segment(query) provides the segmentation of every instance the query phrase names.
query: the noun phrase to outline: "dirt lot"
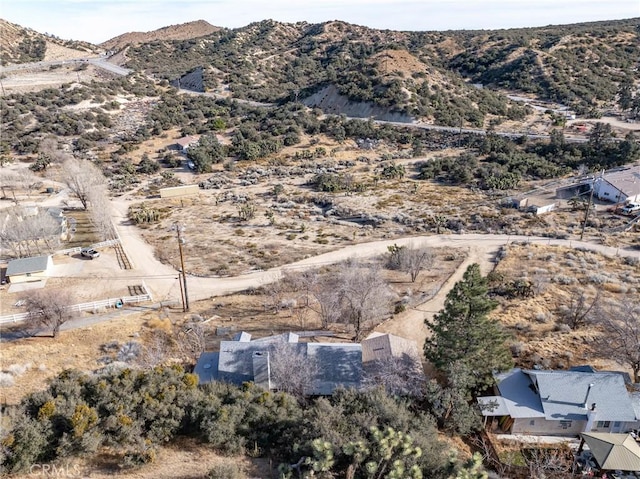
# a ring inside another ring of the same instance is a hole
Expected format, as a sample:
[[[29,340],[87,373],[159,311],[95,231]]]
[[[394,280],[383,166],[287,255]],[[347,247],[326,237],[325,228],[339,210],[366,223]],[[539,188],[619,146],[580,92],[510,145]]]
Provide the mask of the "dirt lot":
[[[505,258],[497,265],[496,272],[504,276],[504,281],[526,279],[532,282],[535,293],[534,297],[509,300],[501,299],[501,305],[493,314],[513,334],[515,342],[521,345],[518,361],[525,367],[532,367],[535,363],[545,368],[562,369],[576,365],[589,364],[599,369],[629,370],[624,366],[613,362],[607,357],[607,353],[595,347],[594,339],[602,333],[596,326],[590,324],[575,330],[559,327],[559,306],[570,304],[570,298],[575,295],[576,287],[586,291],[592,299],[598,290],[601,294],[600,305],[609,301],[624,302],[626,297],[636,297],[640,291],[640,265],[634,261],[628,261],[618,257],[608,258],[597,253],[557,247],[552,248],[541,245],[510,245]]]

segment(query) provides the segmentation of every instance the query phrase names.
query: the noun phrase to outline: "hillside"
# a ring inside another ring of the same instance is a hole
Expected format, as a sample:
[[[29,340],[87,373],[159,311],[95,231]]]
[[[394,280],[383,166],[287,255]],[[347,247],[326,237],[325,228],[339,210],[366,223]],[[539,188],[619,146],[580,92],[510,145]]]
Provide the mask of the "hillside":
[[[352,101],[374,103],[379,107],[442,124],[456,126],[461,123],[480,127],[488,120],[500,122],[521,119],[526,113],[495,91],[527,93],[565,104],[581,114],[613,105],[621,83],[633,83],[640,56],[639,19],[538,28],[491,31],[407,32],[372,29],[337,21],[320,24],[297,23],[289,24],[266,20],[237,29],[217,31],[196,41],[160,41],[138,45],[127,52],[128,66],[174,80],[202,66],[205,89],[228,88],[235,97],[270,102],[307,98],[330,85]]]
[[[96,52],[98,48],[90,43],[71,40],[63,40],[54,36],[43,34],[10,22],[0,18],[0,59],[2,64],[26,63],[47,60],[69,59],[85,57]]]
[[[215,27],[204,20],[198,20],[177,25],[173,25],[147,32],[128,32],[101,43],[101,47],[110,50],[118,50],[128,45],[159,41],[186,40],[197,38],[211,34],[219,30],[219,27]]]

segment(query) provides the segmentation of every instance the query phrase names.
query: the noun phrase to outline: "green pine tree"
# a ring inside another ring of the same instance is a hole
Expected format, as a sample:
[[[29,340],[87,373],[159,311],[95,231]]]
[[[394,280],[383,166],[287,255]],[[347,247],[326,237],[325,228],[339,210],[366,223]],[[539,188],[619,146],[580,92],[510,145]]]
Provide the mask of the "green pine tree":
[[[472,264],[467,268],[462,280],[455,284],[447,296],[444,309],[435,316],[432,322],[425,321],[432,334],[426,341],[424,347],[425,357],[439,370],[444,373],[455,363],[464,364],[476,379],[476,384],[472,385],[472,389],[479,389],[491,383],[492,379],[491,374],[494,370],[504,370],[512,367],[512,358],[506,343],[506,336],[499,324],[487,316],[498,304],[489,298],[486,278],[482,277],[478,264]]]

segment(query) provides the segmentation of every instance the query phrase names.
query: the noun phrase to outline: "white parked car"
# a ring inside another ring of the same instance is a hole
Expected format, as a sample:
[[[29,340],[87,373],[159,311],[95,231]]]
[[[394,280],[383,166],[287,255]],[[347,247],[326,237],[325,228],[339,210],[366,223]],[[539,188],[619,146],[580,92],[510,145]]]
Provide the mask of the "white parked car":
[[[621,213],[627,215],[636,215],[640,214],[640,203],[636,203],[634,202],[626,205],[621,209]]]
[[[82,256],[91,258],[92,259],[96,258],[100,256],[100,253],[94,249],[90,248],[82,248],[81,253]]]

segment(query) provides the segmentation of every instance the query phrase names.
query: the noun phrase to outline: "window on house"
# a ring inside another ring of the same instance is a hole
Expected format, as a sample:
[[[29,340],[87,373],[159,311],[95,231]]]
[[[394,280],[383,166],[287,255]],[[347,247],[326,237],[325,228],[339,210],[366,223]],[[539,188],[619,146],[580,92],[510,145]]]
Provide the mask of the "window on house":
[[[31,273],[26,273],[26,276],[29,277],[31,276]]]
[[[529,424],[530,426],[534,426],[535,424],[535,420],[530,420]]]
[[[560,421],[560,427],[563,429],[568,429],[571,427],[572,423],[572,421]]]
[[[610,426],[610,421],[597,421],[596,426],[597,424],[597,428],[609,428]]]

